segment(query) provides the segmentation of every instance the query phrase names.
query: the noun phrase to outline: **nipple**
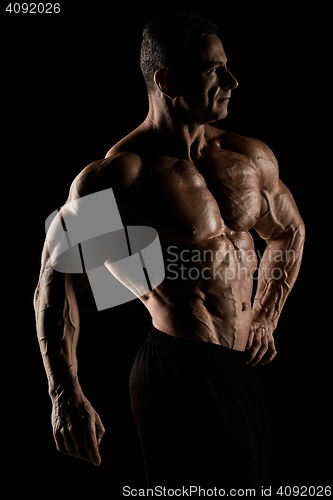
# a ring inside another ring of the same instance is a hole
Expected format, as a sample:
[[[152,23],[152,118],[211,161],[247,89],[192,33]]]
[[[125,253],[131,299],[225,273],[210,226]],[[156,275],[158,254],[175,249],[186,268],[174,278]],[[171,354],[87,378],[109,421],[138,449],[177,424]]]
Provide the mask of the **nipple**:
[[[193,228],[190,230],[193,236],[197,235],[198,231],[198,229],[197,228]]]

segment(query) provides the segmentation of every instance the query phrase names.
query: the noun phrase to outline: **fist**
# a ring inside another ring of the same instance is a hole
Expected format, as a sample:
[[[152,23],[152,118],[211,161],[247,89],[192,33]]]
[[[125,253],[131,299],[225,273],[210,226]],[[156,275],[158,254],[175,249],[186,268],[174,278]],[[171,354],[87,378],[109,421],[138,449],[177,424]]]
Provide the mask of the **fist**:
[[[76,394],[71,392],[68,394],[64,393],[62,396],[53,400],[52,419],[52,424],[54,437],[58,451],[65,454],[91,462],[97,466],[101,464],[101,459],[98,447],[104,434],[105,430],[100,418],[87,399],[82,393]]]

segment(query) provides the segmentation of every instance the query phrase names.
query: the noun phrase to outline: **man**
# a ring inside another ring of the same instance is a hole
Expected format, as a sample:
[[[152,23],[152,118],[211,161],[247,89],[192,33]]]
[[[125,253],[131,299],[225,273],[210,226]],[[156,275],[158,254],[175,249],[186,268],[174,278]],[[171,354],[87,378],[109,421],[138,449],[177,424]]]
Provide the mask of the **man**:
[[[110,149],[105,158],[86,167],[73,182],[67,202],[109,188],[113,189],[124,225],[147,225],[158,231],[165,259],[166,277],[159,286],[140,298],[151,314],[153,324],[147,340],[139,350],[130,375],[130,393],[134,420],[141,440],[148,485],[206,484],[211,486],[264,484],[268,461],[269,432],[265,407],[253,367],[270,363],[276,354],[273,334],[284,304],[298,274],[304,241],[304,225],[289,190],[279,179],[278,164],[271,150],[258,140],[223,131],[208,124],[226,118],[230,97],[239,84],[227,68],[227,60],[216,26],[193,15],[176,15],[150,23],[144,30],[141,52],[141,68],[147,85],[149,101],[149,114],[140,126]],[[83,275],[60,274],[53,269],[45,246],[40,277],[35,296],[37,328],[53,406],[52,419],[55,441],[60,452],[101,464],[98,446],[104,434],[103,424],[82,391],[77,376],[76,348],[79,332],[79,313],[76,301],[76,292],[86,285]],[[259,267],[258,287],[252,308],[251,297],[256,261],[250,228],[254,228],[268,244]]]

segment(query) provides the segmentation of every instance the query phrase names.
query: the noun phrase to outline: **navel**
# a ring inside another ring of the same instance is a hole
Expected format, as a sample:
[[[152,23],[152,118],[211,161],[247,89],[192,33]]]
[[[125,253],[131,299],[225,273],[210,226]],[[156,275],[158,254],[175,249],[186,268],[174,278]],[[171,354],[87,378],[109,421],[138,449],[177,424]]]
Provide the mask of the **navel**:
[[[249,305],[247,303],[243,302],[242,305],[242,311],[246,311],[249,307]]]

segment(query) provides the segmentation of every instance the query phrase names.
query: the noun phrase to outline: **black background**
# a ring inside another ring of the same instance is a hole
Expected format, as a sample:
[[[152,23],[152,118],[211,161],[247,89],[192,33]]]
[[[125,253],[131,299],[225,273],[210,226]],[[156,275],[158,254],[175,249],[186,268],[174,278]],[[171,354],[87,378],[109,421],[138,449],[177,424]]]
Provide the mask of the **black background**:
[[[6,246],[4,321],[3,385],[5,405],[5,447],[9,466],[20,476],[23,471],[33,470],[24,484],[26,492],[44,492],[48,483],[52,492],[68,497],[81,492],[120,494],[123,485],[144,486],[139,445],[131,419],[127,387],[128,374],[137,349],[145,338],[151,319],[139,300],[98,314],[88,290],[80,296],[82,327],[78,350],[80,382],[86,395],[102,418],[107,431],[101,445],[102,465],[98,469],[84,462],[58,454],[54,445],[50,422],[51,405],[35,331],[32,297],[37,283],[46,217],[65,202],[72,179],[88,164],[103,157],[111,146],[141,123],[148,109],[146,91],[139,67],[141,32],[144,24],[156,16],[175,9],[158,6],[110,6],[97,2],[69,7],[61,2],[61,14],[43,15],[4,14],[2,35],[3,101],[4,116],[3,196],[9,191],[3,214]],[[326,252],[321,253],[317,240],[324,202],[322,164],[317,153],[325,144],[318,144],[318,131],[324,124],[325,106],[317,101],[323,73],[314,69],[322,46],[318,40],[325,12],[315,18],[310,10],[288,12],[288,8],[225,6],[218,4],[208,7],[192,7],[191,11],[220,25],[229,68],[240,82],[229,103],[229,117],[217,124],[220,128],[259,138],[271,147],[279,161],[281,178],[292,192],[306,224],[307,238],[302,268],[294,289],[287,302],[275,334],[278,355],[271,365],[259,368],[267,393],[275,430],[274,446],[276,451],[275,483],[283,486],[329,484],[327,453],[329,442],[329,422],[328,371],[330,352],[323,294],[329,270],[324,268]],[[257,248],[264,249],[256,237]]]

